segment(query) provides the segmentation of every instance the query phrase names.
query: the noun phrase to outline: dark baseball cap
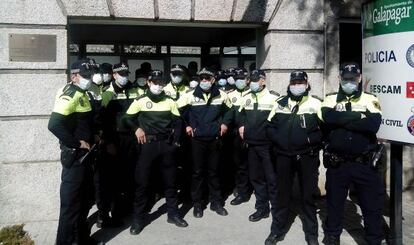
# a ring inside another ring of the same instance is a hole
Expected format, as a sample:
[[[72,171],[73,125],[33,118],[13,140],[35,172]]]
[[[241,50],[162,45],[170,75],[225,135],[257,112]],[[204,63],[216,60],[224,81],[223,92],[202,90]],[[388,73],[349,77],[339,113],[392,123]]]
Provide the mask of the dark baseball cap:
[[[361,70],[358,64],[353,62],[351,63],[345,63],[340,66],[340,76],[343,78],[352,78],[350,79],[357,77],[361,74]]]
[[[104,73],[111,74],[113,73],[112,69],[112,65],[108,63],[103,63],[100,65],[100,69],[101,73],[106,74]]]
[[[235,68],[234,71],[234,79],[245,79],[248,75],[248,73],[246,69],[244,68],[243,68],[237,67],[239,68]]]
[[[250,80],[254,82],[255,82],[261,79],[261,78],[265,79],[266,77],[266,73],[262,70],[254,70],[250,73],[249,78]]]
[[[158,84],[165,84],[165,80],[163,74],[164,73],[160,70],[152,70],[149,74],[148,80],[154,82]]]
[[[295,71],[293,71],[290,75],[290,81],[308,81],[308,76],[306,72],[305,71],[297,70]]]
[[[90,79],[94,73],[94,72],[96,68],[96,62],[95,64],[93,60],[86,58],[82,58],[84,59],[80,59],[72,64],[71,67],[71,71],[70,69],[71,74],[79,74],[83,77],[87,79]]]
[[[124,63],[117,63],[119,64],[114,64],[113,67],[113,73],[117,73],[122,76],[128,76],[129,72],[130,73],[128,65]]]

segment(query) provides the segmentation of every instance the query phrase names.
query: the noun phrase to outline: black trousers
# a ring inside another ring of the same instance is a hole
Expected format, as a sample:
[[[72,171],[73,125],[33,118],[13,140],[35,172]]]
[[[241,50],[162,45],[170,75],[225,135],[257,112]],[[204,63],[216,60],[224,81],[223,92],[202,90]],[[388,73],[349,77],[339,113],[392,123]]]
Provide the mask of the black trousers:
[[[273,164],[271,150],[271,145],[249,145],[248,152],[248,162],[249,174],[250,180],[253,186],[256,198],[256,202],[255,207],[258,210],[269,210],[269,200],[272,207],[272,215],[274,209],[276,205],[276,178],[275,165]]]
[[[94,161],[94,176],[95,198],[96,204],[99,211],[108,215],[111,210],[112,204],[115,198],[115,180],[113,174],[116,169],[116,160],[115,156],[110,155],[104,150],[99,150]]]
[[[89,211],[92,206],[94,201],[93,172],[91,165],[87,163],[79,164],[79,162],[75,162],[71,167],[62,166],[61,182],[60,189],[60,211],[56,243],[58,245],[64,245],[68,244],[70,245],[75,242],[79,244],[86,244],[90,234],[90,231],[87,222],[87,218]]]
[[[177,147],[167,143],[166,141],[154,141],[141,145],[141,153],[136,167],[135,174],[136,188],[134,202],[134,222],[144,224],[146,213],[147,215],[146,207],[148,200],[149,193],[148,192],[153,169],[155,163],[158,162],[164,187],[168,216],[174,216],[178,214],[177,192],[176,185],[176,173],[177,169],[174,154]]]
[[[384,202],[385,191],[380,177],[377,171],[364,164],[352,162],[348,162],[336,168],[328,168],[326,175],[327,207],[327,219],[324,227],[324,231],[326,235],[340,236],[343,228],[342,223],[345,203],[351,182],[355,187],[362,212],[364,221],[365,235],[367,242],[371,245],[380,245],[383,237],[383,231],[382,210]]]
[[[203,205],[203,183],[208,182],[209,198],[212,205],[222,205],[223,203],[221,194],[219,172],[219,167],[221,143],[219,139],[211,140],[201,140],[192,138],[192,145],[193,167],[191,190],[191,194],[194,205]]]
[[[277,184],[277,200],[275,214],[276,214],[273,218],[271,231],[275,234],[283,234],[287,232],[286,227],[289,216],[289,209],[291,202],[292,187],[294,183],[295,172],[298,176],[298,177],[301,194],[302,204],[303,229],[305,234],[305,239],[318,238],[318,223],[316,210],[317,209],[314,197],[317,187],[318,180],[319,154],[304,154],[299,156],[295,156],[277,155],[276,160]]]
[[[238,195],[245,197],[249,197],[252,192],[252,187],[249,180],[248,159],[248,152],[247,148],[243,144],[243,140],[236,134],[233,139],[233,161],[234,159],[236,169],[235,174],[235,185]]]

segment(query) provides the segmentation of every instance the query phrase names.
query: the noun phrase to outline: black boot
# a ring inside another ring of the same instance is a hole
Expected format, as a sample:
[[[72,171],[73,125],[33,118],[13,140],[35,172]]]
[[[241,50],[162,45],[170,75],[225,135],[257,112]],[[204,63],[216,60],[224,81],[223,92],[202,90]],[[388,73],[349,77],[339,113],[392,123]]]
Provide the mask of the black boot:
[[[245,202],[248,202],[250,198],[242,196],[243,195],[238,195],[229,203],[232,205],[239,205]]]
[[[265,245],[275,245],[280,241],[284,240],[285,234],[275,234],[271,233],[267,238],[265,241]]]
[[[210,207],[211,210],[216,212],[218,214],[222,216],[227,216],[228,214],[227,210],[221,205],[219,204],[211,204]]]
[[[199,218],[203,217],[203,209],[201,205],[194,205],[193,213],[194,217]]]
[[[270,217],[269,216],[269,212],[270,214],[269,210],[257,210],[257,211],[249,216],[249,221],[254,222],[260,221],[262,219]]]
[[[144,224],[140,223],[133,223],[131,226],[130,230],[130,234],[133,235],[138,235],[144,228],[145,227]]]
[[[174,224],[179,227],[187,227],[188,225],[188,223],[183,219],[177,215],[169,217],[168,216],[167,222],[173,224]]]

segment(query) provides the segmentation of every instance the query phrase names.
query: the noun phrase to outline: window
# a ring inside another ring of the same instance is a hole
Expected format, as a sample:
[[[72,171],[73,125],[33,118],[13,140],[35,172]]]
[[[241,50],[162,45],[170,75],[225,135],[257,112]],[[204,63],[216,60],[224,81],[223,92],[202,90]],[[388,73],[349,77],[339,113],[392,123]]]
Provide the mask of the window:
[[[238,53],[238,48],[236,47],[224,47],[223,50],[223,54],[228,55],[237,55]]]
[[[175,46],[171,46],[171,54],[201,54],[201,48],[199,47],[193,47]]]
[[[156,46],[142,45],[124,45],[123,49],[124,53],[132,53],[143,54],[156,53]]]
[[[250,55],[255,55],[256,53],[256,47],[241,47],[241,54]]]
[[[220,47],[211,47],[210,50],[210,54],[220,54]]]
[[[87,44],[86,47],[86,52],[89,53],[114,53],[114,45],[110,45],[94,44]]]

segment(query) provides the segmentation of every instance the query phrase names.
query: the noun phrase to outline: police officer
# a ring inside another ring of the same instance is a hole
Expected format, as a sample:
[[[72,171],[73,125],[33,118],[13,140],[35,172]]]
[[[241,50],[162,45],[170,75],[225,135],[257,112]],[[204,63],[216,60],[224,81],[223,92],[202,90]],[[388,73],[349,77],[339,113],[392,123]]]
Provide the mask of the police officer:
[[[167,96],[163,90],[165,83],[162,76],[162,72],[158,70],[153,70],[150,75],[148,84],[149,88],[146,93],[138,98],[132,103],[127,112],[124,120],[135,133],[138,143],[141,144],[141,151],[135,173],[135,180],[137,184],[134,201],[134,221],[129,232],[133,235],[139,234],[145,226],[146,206],[148,198],[148,187],[150,182],[151,172],[156,160],[160,160],[160,169],[165,192],[168,216],[168,222],[174,224],[179,227],[184,227],[188,226],[187,222],[180,217],[178,213],[177,192],[175,184],[176,174],[176,163],[174,157],[174,153],[180,145],[180,141],[182,122],[176,104],[171,98]]]
[[[384,190],[381,179],[371,161],[372,154],[377,146],[376,134],[380,127],[382,115],[379,102],[376,96],[362,91],[361,72],[357,63],[347,63],[340,66],[340,85],[338,93],[328,94],[322,104],[319,116],[327,129],[324,161],[327,167],[326,180],[327,202],[327,219],[324,227],[325,239],[326,244],[332,245],[339,244],[343,227],[342,222],[344,207],[350,184],[353,184],[358,195],[364,220],[365,234],[366,241],[371,245],[381,244],[382,236],[382,210],[384,199]]]
[[[231,86],[229,85],[227,81],[227,77],[225,73],[226,72],[219,70],[221,71],[217,71],[216,76],[217,84],[220,90],[222,90],[227,93],[231,92],[232,90]]]
[[[103,81],[102,88],[102,92],[109,88],[110,85],[113,80],[113,76],[112,65],[108,63],[102,63],[100,66],[101,71],[102,73]]]
[[[176,64],[171,67],[171,69],[170,76],[171,80],[164,89],[165,93],[169,96],[174,100],[176,101],[184,94],[189,91],[189,87],[185,85],[183,80],[185,76],[184,66]]]
[[[132,211],[132,205],[134,193],[134,176],[133,172],[135,168],[137,153],[137,143],[134,135],[121,121],[130,105],[138,96],[136,89],[130,87],[128,79],[130,71],[128,67],[125,63],[121,63],[113,65],[113,72],[114,80],[106,91],[102,95],[102,108],[101,113],[103,132],[102,136],[108,157],[112,164],[112,182],[115,186],[114,203],[112,213],[112,217],[119,219],[129,211]]]
[[[93,142],[91,109],[92,110],[86,91],[90,87],[93,73],[92,68],[93,64],[89,63],[89,60],[84,59],[76,62],[71,66],[71,82],[66,85],[59,93],[56,97],[54,108],[49,121],[48,128],[59,140],[61,151],[62,175],[62,180],[60,188],[60,212],[56,244],[93,244],[92,240],[89,236],[90,233],[87,222],[87,216],[90,209],[93,204],[93,170],[88,158],[81,160],[89,151]]]
[[[230,86],[231,90],[234,90],[235,88],[235,79],[234,77],[235,73],[235,69],[238,69],[236,68],[230,68],[226,70],[225,73],[227,80],[228,85]]]
[[[135,86],[138,91],[136,92],[140,95],[145,94],[145,92],[148,88],[147,82],[148,76],[150,74],[145,74],[141,69],[137,69],[135,73],[136,77]]]
[[[218,172],[220,159],[221,141],[221,137],[228,131],[228,126],[231,122],[231,103],[226,93],[218,89],[214,79],[215,74],[213,70],[209,68],[203,68],[199,73],[200,83],[198,87],[193,91],[186,94],[186,99],[180,101],[179,107],[183,109],[186,120],[186,134],[191,137],[191,141],[193,161],[193,169],[191,191],[194,207],[193,213],[195,217],[200,218],[203,216],[203,182],[207,181],[208,185],[210,200],[210,209],[220,215],[225,216],[228,214],[224,206],[224,202],[221,194],[219,173]]]
[[[303,71],[293,71],[290,76],[290,83],[286,95],[280,98],[268,117],[269,124],[266,131],[269,138],[272,142],[276,151],[277,193],[277,200],[271,229],[271,233],[267,239],[265,244],[272,245],[283,239],[287,230],[293,182],[295,174],[298,173],[301,192],[303,216],[305,239],[309,245],[313,245],[318,244],[318,223],[316,213],[316,206],[314,198],[314,194],[317,188],[319,160],[319,153],[322,137],[319,120],[317,114],[320,109],[321,101],[317,98],[309,95],[310,88],[307,73]]]
[[[232,103],[233,112],[233,116],[232,131],[230,132],[232,141],[232,158],[234,162],[235,166],[235,198],[229,203],[232,205],[239,205],[249,200],[251,195],[252,189],[249,179],[247,155],[247,146],[244,142],[239,135],[238,129],[239,115],[239,110],[242,103],[243,98],[249,91],[248,83],[247,79],[248,73],[245,68],[235,68],[234,73],[235,85],[236,89],[228,93],[228,95]]]
[[[243,101],[240,107],[240,125],[239,132],[240,136],[248,145],[248,167],[250,180],[253,186],[256,198],[255,212],[249,216],[249,221],[255,222],[268,217],[270,211],[269,200],[273,210],[275,206],[276,196],[276,178],[274,166],[271,155],[271,141],[267,138],[265,129],[266,121],[278,97],[277,95],[273,94],[266,88],[265,83],[266,75],[263,70],[254,70],[250,73],[249,80],[250,92],[243,97]]]

